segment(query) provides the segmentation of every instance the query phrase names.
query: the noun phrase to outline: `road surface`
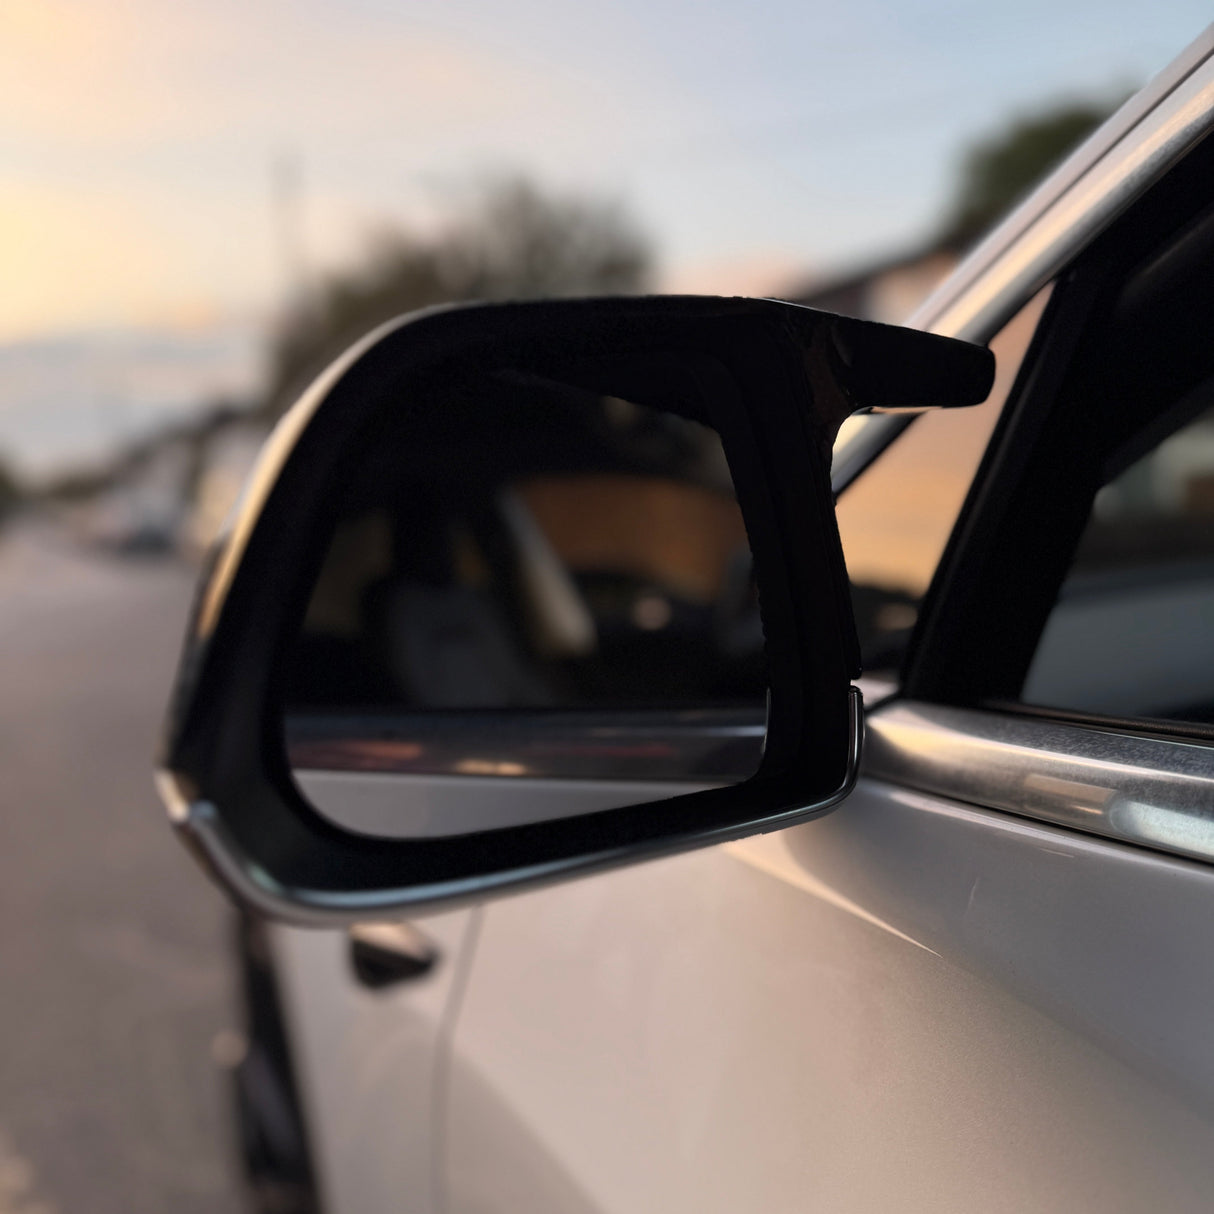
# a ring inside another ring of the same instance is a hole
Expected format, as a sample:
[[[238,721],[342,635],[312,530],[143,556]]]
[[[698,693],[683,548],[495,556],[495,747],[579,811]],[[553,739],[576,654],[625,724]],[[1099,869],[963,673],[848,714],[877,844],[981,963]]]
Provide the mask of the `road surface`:
[[[239,1187],[223,1074],[213,1057],[232,1053],[233,976],[225,946],[228,908],[173,839],[151,788],[151,758],[193,580],[184,564],[86,555],[53,531],[26,528],[0,536],[0,1214],[127,1214],[238,1211],[246,1207]]]

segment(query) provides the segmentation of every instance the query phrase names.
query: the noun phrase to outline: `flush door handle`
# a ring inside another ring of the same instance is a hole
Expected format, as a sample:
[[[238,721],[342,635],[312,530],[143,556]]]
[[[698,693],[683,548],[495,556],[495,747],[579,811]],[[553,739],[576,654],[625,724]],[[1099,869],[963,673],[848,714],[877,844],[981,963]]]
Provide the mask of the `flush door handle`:
[[[361,984],[372,989],[381,989],[403,982],[417,979],[431,971],[439,959],[439,951],[425,935],[410,924],[365,923],[356,925],[348,930],[352,970]]]

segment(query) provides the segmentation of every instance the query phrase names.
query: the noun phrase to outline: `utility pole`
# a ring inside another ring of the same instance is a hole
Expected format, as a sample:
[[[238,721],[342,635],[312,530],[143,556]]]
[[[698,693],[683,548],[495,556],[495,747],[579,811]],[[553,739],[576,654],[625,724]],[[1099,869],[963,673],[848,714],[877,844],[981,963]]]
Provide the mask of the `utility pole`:
[[[288,311],[300,305],[305,297],[308,283],[303,224],[303,176],[300,158],[293,152],[281,152],[272,162],[273,221],[281,276],[281,306]]]

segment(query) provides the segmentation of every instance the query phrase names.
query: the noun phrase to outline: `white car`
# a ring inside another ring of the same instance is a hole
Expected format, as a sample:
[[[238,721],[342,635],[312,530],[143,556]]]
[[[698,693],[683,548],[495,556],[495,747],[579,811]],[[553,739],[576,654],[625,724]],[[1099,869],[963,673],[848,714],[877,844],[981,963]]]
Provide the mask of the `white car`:
[[[727,405],[686,407],[675,380],[727,397],[709,362],[719,355],[747,396],[747,357],[672,302],[653,325],[689,325],[675,368],[656,361],[609,308],[598,363],[560,304],[534,322],[447,311],[373,336],[323,380],[281,426],[201,592],[159,779],[179,830],[241,903],[252,1045],[240,1073],[248,1158],[264,1207],[348,1214],[735,1214],[739,1211],[1207,1211],[1214,1190],[1214,34],[1210,31],[1111,118],[974,251],[911,320],[914,328],[995,350],[1000,375],[985,406],[867,413],[845,423],[830,467],[847,562],[872,601],[862,759],[846,729],[848,656],[814,444],[855,407],[965,405],[986,391],[980,350],[806,319],[807,388],[769,382],[747,438]],[[392,342],[431,340],[454,385],[496,325],[529,352],[481,371],[509,421],[484,439],[459,389],[403,437],[364,398],[429,410],[435,381],[397,379]],[[803,322],[731,302],[729,325]],[[389,495],[384,467],[437,467],[456,465],[432,482],[411,470]],[[294,588],[303,605],[292,629],[267,606]],[[542,446],[560,431],[561,453],[531,465],[514,440]],[[687,418],[717,417],[726,455]],[[813,425],[799,439],[789,427],[801,391]],[[545,324],[562,350],[531,358]]]

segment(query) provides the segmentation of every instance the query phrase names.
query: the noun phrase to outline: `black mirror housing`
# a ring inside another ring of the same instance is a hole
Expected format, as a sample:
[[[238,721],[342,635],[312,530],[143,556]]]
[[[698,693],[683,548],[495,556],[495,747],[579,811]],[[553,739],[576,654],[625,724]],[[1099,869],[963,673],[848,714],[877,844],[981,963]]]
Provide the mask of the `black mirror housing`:
[[[398,319],[373,332],[327,370],[284,417],[268,442],[229,531],[216,546],[202,580],[171,704],[158,781],[176,827],[207,868],[239,899],[266,914],[298,922],[328,924],[412,913],[800,822],[829,811],[851,790],[859,760],[863,710],[851,681],[860,672],[848,586],[829,485],[830,446],[844,417],[857,410],[967,405],[985,399],[994,375],[990,352],[951,340],[767,300],[655,297],[482,305],[431,310]],[[766,739],[758,769],[744,782],[616,808],[436,838],[377,839],[340,826],[311,806],[290,771],[282,729],[283,663],[304,614],[343,488],[358,479],[361,462],[401,414],[462,375],[498,375],[502,366],[527,382],[629,401],[707,425],[720,435],[752,552],[769,674]]]

